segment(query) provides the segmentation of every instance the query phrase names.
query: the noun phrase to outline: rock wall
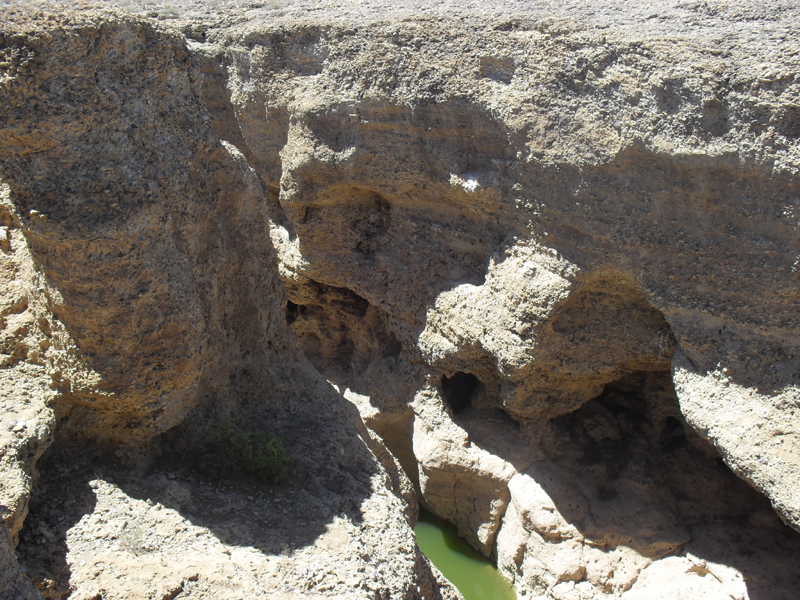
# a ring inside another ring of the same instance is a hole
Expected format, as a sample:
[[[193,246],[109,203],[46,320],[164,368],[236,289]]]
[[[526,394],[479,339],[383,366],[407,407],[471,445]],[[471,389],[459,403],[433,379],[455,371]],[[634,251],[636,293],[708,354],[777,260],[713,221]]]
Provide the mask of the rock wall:
[[[189,55],[184,37],[122,14],[86,11],[55,22],[22,7],[5,26],[2,41],[7,63],[2,87],[3,207],[7,206],[4,249],[8,307],[4,314],[4,376],[10,422],[4,417],[4,500],[11,510],[6,517],[15,544],[33,488],[39,491],[18,548],[31,580],[47,598],[103,588],[114,598],[178,593],[181,589],[215,597],[241,597],[277,587],[285,592],[372,597],[375,589],[399,598],[457,597],[455,592],[417,551],[410,527],[416,513],[408,507],[413,493],[385,450],[365,430],[356,413],[304,359],[285,321],[286,296],[271,243],[262,185],[241,151],[214,132],[219,123],[205,114],[227,100],[206,57]],[[255,498],[251,488],[216,491],[176,456],[191,456],[213,439],[212,425],[226,418],[281,435],[293,457],[294,485]],[[35,488],[36,461],[50,443],[56,421],[58,433]],[[250,522],[226,519],[231,510],[250,506]],[[250,556],[230,552],[240,546],[255,546]],[[254,538],[253,523],[271,524]],[[167,438],[153,438],[181,423]],[[5,562],[3,572],[13,576],[13,564]],[[211,557],[203,566],[196,563],[197,555]]]
[[[0,175],[8,186],[5,254],[26,246],[26,274],[9,267],[6,279],[23,291],[8,300],[3,332],[9,369],[36,368],[41,422],[28,463],[7,451],[9,467],[29,477],[53,430],[68,444],[97,444],[126,453],[150,440],[187,452],[208,435],[208,421],[223,414],[245,415],[268,429],[285,430],[312,482],[302,492],[334,506],[367,505],[347,540],[376,545],[371,579],[342,573],[340,585],[399,598],[451,593],[414,551],[410,530],[417,500],[452,523],[514,582],[520,596],[553,598],[650,597],[671,577],[685,596],[790,598],[800,579],[798,536],[778,521],[800,530],[798,278],[800,189],[798,10],[785,4],[750,2],[645,6],[511,3],[490,8],[373,2],[345,6],[299,2],[248,7],[195,3],[125,7],[139,16],[99,7],[74,8],[61,17],[47,4],[8,8],[2,32]],[[20,528],[31,483],[15,495],[12,533]],[[406,562],[392,563],[393,544],[401,544]],[[331,595],[340,587],[305,591]],[[398,534],[374,537],[373,527]]]

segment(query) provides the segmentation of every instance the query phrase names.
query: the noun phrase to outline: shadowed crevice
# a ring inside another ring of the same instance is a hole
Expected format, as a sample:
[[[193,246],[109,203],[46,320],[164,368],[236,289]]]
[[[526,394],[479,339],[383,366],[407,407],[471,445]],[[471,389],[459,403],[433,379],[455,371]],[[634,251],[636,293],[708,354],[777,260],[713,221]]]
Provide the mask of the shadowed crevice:
[[[442,396],[455,415],[461,414],[464,410],[471,407],[474,395],[482,384],[476,376],[472,374],[463,372],[458,372],[450,377],[442,375],[441,386]]]

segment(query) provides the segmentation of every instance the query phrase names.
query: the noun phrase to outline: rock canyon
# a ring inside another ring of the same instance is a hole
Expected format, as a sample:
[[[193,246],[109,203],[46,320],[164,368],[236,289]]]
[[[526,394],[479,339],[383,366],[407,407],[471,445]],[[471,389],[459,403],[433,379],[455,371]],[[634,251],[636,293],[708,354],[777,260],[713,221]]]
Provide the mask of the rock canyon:
[[[366,0],[0,2],[0,459],[0,597],[11,599],[457,599],[462,597],[418,549],[413,531],[421,507],[448,522],[513,585],[519,599],[682,599],[791,600],[800,586],[800,7],[789,1],[509,1],[499,3]],[[288,478],[267,482],[237,467],[264,458],[252,448],[267,439],[284,445]],[[222,446],[220,427],[243,433]]]

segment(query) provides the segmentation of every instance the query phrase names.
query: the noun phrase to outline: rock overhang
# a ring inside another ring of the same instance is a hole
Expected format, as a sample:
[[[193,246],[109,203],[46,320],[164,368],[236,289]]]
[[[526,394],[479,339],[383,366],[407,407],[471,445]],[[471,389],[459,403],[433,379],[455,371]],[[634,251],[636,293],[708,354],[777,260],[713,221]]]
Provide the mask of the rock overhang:
[[[239,24],[223,13],[209,24],[196,4],[159,23],[84,9],[55,24],[19,8],[4,30],[6,119],[3,168],[37,266],[51,284],[50,310],[70,331],[82,359],[55,377],[75,430],[104,437],[113,415],[119,440],[135,430],[145,437],[172,427],[204,402],[231,389],[219,372],[230,368],[232,380],[289,339],[278,272],[298,307],[349,294],[366,301],[367,311],[317,315],[305,336],[328,335],[331,321],[342,327],[353,362],[340,379],[395,419],[427,381],[469,372],[498,394],[494,405],[522,420],[546,420],[580,406],[626,372],[673,367],[681,409],[690,425],[714,443],[729,465],[769,497],[782,516],[797,527],[795,493],[785,482],[797,478],[792,411],[797,402],[797,244],[797,86],[789,20],[768,21],[758,5],[742,3],[746,27],[735,10],[667,6],[661,29],[637,10],[612,24],[613,7],[589,15],[564,2],[561,12],[512,15],[502,6],[490,22],[469,13],[454,24],[428,5],[366,6],[363,27],[350,27],[346,16],[304,16],[301,2],[279,12],[252,13]],[[736,413],[747,415],[754,446],[743,444]],[[134,274],[136,285],[108,285],[114,272]],[[257,325],[237,326],[238,311],[261,315]],[[108,106],[96,128],[85,107]],[[432,13],[419,20],[393,20],[416,9]],[[75,261],[84,261],[88,277],[76,277]],[[490,540],[479,524],[471,526],[480,539]],[[382,334],[387,343],[358,342]],[[687,14],[705,22],[679,24]],[[147,85],[128,85],[134,73]]]

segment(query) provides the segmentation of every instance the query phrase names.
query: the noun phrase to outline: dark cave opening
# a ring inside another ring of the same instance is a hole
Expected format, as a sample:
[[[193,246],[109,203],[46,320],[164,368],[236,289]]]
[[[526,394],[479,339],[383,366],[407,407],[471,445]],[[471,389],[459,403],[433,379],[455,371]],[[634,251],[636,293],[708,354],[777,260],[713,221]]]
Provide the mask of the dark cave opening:
[[[712,444],[695,432],[682,414],[670,371],[637,371],[606,384],[601,394],[575,411],[552,420],[559,441],[550,448],[547,463],[557,475],[558,485],[540,476],[544,486],[568,521],[581,524],[582,533],[610,547],[623,544],[652,559],[690,553],[737,568],[749,578],[747,585],[751,598],[771,596],[767,592],[776,580],[787,586],[797,576],[771,567],[769,575],[760,572],[764,565],[751,557],[754,548],[780,563],[783,556],[796,556],[800,547],[794,533],[779,520],[768,500],[730,470]],[[572,501],[581,494],[591,509],[590,521]]]
[[[286,318],[288,324],[290,325],[295,322],[301,313],[301,306],[295,303],[288,299],[285,310]]]
[[[452,377],[442,376],[441,385],[441,390],[443,398],[454,414],[458,414],[472,406],[472,401],[481,383],[479,379],[473,374],[462,372],[457,372]]]
[[[660,442],[662,450],[668,452],[676,449],[686,443],[687,439],[684,428],[684,424],[678,419],[672,416],[670,416],[665,419]]]
[[[598,496],[607,499],[614,483],[628,467],[637,452],[646,448],[648,470],[661,470],[655,465],[669,460],[673,452],[685,447],[690,452],[708,455],[716,454],[710,445],[692,432],[681,414],[671,375],[668,371],[632,372],[604,386],[602,393],[579,409],[554,421],[581,449],[577,464],[585,468],[603,469],[605,484],[598,486]],[[688,443],[691,436],[693,444]]]

